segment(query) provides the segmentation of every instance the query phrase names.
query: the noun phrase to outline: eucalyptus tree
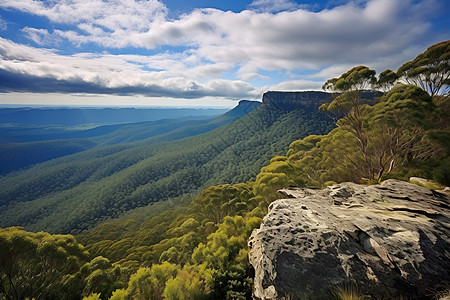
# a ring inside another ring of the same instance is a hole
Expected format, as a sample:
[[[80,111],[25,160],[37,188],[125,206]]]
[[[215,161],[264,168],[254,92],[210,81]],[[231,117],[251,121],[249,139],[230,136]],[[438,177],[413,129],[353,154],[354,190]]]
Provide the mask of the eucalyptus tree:
[[[389,91],[394,85],[395,83],[399,78],[398,74],[390,69],[388,69],[380,73],[379,77],[375,85],[378,88],[382,91],[385,92]]]
[[[433,97],[437,95],[449,95],[450,89],[450,40],[444,41],[431,46],[424,52],[420,54],[413,60],[405,63],[399,68],[397,72],[401,79],[410,84],[416,85],[428,92]]]
[[[364,66],[358,66],[351,69],[337,78],[330,79],[321,87],[325,90],[335,93],[335,99],[330,103],[323,104],[319,109],[329,113],[333,118],[337,126],[351,133],[358,140],[358,148],[368,166],[371,164],[368,155],[368,148],[369,144],[367,132],[363,125],[363,119],[366,107],[361,104],[361,93],[366,90],[371,89],[376,83],[376,71]]]
[[[82,264],[88,260],[88,254],[82,245],[78,244],[74,237],[70,235],[53,235],[43,232],[34,233],[25,231],[19,227],[11,227],[9,228],[0,229],[0,298],[9,299],[73,299],[72,295],[68,294],[64,286],[64,279],[68,276],[78,271]]]

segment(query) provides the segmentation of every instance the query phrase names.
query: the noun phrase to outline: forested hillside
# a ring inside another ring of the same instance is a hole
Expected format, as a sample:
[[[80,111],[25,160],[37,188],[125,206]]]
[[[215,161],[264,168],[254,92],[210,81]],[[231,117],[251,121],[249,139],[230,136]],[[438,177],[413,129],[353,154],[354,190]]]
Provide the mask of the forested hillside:
[[[175,115],[172,110],[183,116],[189,113],[197,113],[201,116],[192,116],[179,119],[162,119],[155,121],[108,125],[100,126],[80,123],[76,126],[65,126],[48,124],[44,125],[34,124],[29,125],[19,123],[3,124],[0,134],[0,175],[4,175],[10,172],[19,170],[51,159],[68,155],[94,148],[145,140],[146,145],[157,142],[174,140],[207,132],[231,122],[243,116],[259,106],[261,102],[242,100],[234,109],[216,117],[201,117],[202,113],[222,112],[219,110],[209,110],[175,109],[169,110],[159,109],[139,111],[138,119],[144,117],[143,112],[150,112],[148,118],[155,118],[155,110],[161,117]],[[48,113],[44,110],[31,111],[35,119],[39,116],[45,120],[40,122],[51,122],[55,120],[44,118]],[[121,109],[116,109],[108,119],[111,123],[116,115],[120,115],[115,121],[127,120],[127,114],[125,109],[125,116],[120,116]],[[70,120],[82,113],[82,109],[74,110],[66,109],[74,115],[69,114]],[[86,114],[93,119],[92,113],[87,110]],[[96,122],[101,122],[103,118],[98,118]],[[79,122],[83,122],[85,118],[80,118]],[[100,109],[91,111],[105,111]]]
[[[335,182],[350,181],[376,183],[387,178],[396,178],[406,180],[411,176],[419,176],[436,180],[443,185],[450,185],[450,112],[449,97],[445,95],[432,96],[416,85],[393,84],[398,77],[388,83],[383,74],[376,78],[373,70],[361,66],[352,69],[338,78],[329,80],[323,87],[336,92],[334,100],[321,106],[321,110],[329,113],[339,126],[326,135],[314,135],[292,142],[285,156],[275,156],[268,165],[261,169],[255,180],[232,185],[221,185],[208,188],[185,209],[181,207],[166,212],[142,224],[132,220],[105,223],[78,236],[94,256],[100,255],[107,258],[118,266],[135,268],[141,266],[124,287],[113,294],[112,299],[137,298],[147,295],[172,299],[193,297],[197,299],[250,299],[252,289],[252,271],[247,258],[248,247],[247,241],[253,229],[258,227],[267,211],[268,205],[275,199],[282,197],[277,191],[281,188],[292,185],[324,187]],[[389,91],[379,99],[373,99],[376,105],[361,104],[361,87],[379,87],[379,83],[388,86]],[[446,42],[433,47],[444,46],[440,56],[450,51],[450,43]],[[428,72],[439,73],[441,69],[437,68]],[[443,60],[437,57],[437,65]]]
[[[181,139],[186,136],[203,132],[207,128],[220,125],[249,111],[248,103],[241,103],[246,109],[230,112],[207,123],[198,126],[184,127],[132,143],[119,143],[120,137],[131,136],[130,134],[121,135],[119,131],[115,145],[93,149],[57,159],[38,165],[28,170],[3,177],[0,182],[0,226],[19,225],[31,230],[44,230],[52,232],[76,232],[88,228],[110,218],[116,218],[130,210],[183,195],[188,195],[215,184],[245,181],[255,176],[260,168],[270,160],[273,156],[284,152],[292,140],[306,136],[311,133],[324,133],[334,127],[325,114],[316,110],[323,100],[314,106],[299,106],[291,110],[287,110],[264,105],[232,123],[207,133]],[[105,135],[110,139],[114,138],[113,133]]]
[[[163,299],[251,299],[253,271],[248,261],[248,239],[252,231],[260,225],[270,203],[281,196],[279,189],[290,185],[324,187],[335,182],[352,181],[361,183],[376,184],[387,178],[407,179],[411,176],[419,176],[435,180],[442,185],[450,185],[450,100],[448,95],[450,79],[449,62],[450,40],[433,46],[414,60],[406,63],[396,73],[388,69],[377,77],[375,71],[363,65],[353,68],[339,77],[328,80],[323,87],[335,96],[319,108],[333,119],[337,127],[324,134],[309,135],[303,138],[293,138],[284,155],[274,155],[269,164],[261,168],[255,177],[229,177],[229,185],[222,179],[222,184],[206,188],[187,205],[174,207],[142,223],[132,219],[105,223],[76,235],[83,248],[71,235],[53,235],[27,232],[18,228],[0,229],[0,236],[3,294],[5,298],[19,299],[39,295],[51,299]],[[205,172],[211,180],[216,174],[207,172],[212,168],[220,168],[227,174],[239,160],[240,149],[261,149],[257,157],[269,151],[278,132],[289,132],[292,137],[304,126],[319,129],[327,123],[322,121],[323,115],[313,111],[297,110],[287,112],[264,105],[238,121],[209,133],[169,144],[173,150],[202,149],[201,156],[224,157],[222,163],[191,165],[192,154],[186,154],[178,160],[174,152],[171,158],[191,169],[202,170],[195,175],[201,176]],[[129,178],[137,180],[146,174],[137,167],[123,168],[121,182],[132,183]],[[18,207],[59,196],[47,191],[47,196],[5,206],[13,215],[19,213]],[[384,95],[368,104],[360,97],[365,89],[385,90]],[[92,172],[76,192],[83,193],[98,173]],[[100,179],[96,186],[99,191],[107,192],[107,188]],[[26,189],[25,185],[21,188],[13,187],[17,194]],[[69,223],[72,217],[68,210],[65,217]],[[168,159],[165,164],[168,168],[173,167]],[[301,297],[297,295],[284,295],[288,298]],[[176,180],[187,178],[186,172]],[[30,196],[23,192],[21,200]],[[328,288],[330,282],[324,282],[324,288]],[[202,144],[206,139],[213,144]],[[70,198],[81,203],[83,199]],[[40,193],[37,187],[32,193]],[[63,196],[57,201],[65,202]],[[337,299],[347,299],[342,295]]]

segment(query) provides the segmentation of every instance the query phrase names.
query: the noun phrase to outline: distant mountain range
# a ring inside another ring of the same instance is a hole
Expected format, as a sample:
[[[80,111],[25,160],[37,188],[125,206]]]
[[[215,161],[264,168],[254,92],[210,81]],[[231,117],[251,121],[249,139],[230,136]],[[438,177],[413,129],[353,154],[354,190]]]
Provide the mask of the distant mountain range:
[[[253,178],[273,156],[285,153],[291,142],[312,134],[325,134],[333,128],[332,121],[316,109],[331,96],[325,93],[320,94],[321,98],[301,105],[288,106],[282,105],[292,94],[285,93],[272,98],[271,104],[242,100],[235,109],[215,118],[199,120],[168,120],[122,125],[104,126],[85,131],[74,131],[72,140],[69,135],[53,136],[54,140],[43,140],[45,135],[41,135],[41,141],[23,143],[3,144],[3,162],[18,160],[24,155],[14,155],[22,151],[39,156],[48,151],[47,147],[54,148],[75,145],[80,152],[43,162],[23,171],[8,174],[0,179],[0,227],[18,225],[31,230],[44,230],[52,232],[78,232],[112,218],[116,218],[131,210],[192,193],[196,193],[206,187],[217,184],[243,182]],[[311,98],[311,93],[301,93],[304,97]]]
[[[207,117],[216,116],[224,113],[230,109],[194,108],[32,108],[26,107],[24,108],[0,108],[0,123],[18,123],[38,125],[57,125],[74,126],[82,124],[107,124],[130,123],[149,121],[154,121],[164,119],[174,119],[198,117]]]
[[[17,114],[7,113],[0,109],[0,115],[8,115],[12,124],[4,125],[0,133],[0,176],[4,174],[55,158],[87,150],[96,147],[132,142],[155,137],[151,142],[162,141],[169,141],[203,133],[229,123],[239,118],[262,104],[259,102],[242,100],[235,108],[216,117],[194,116],[171,119],[163,119],[152,121],[98,126],[90,129],[84,129],[61,126],[32,124],[27,125],[19,123],[25,115],[29,114],[43,123],[57,121],[63,118],[57,115],[59,111],[63,115],[70,115],[71,120],[67,121],[74,123],[76,116],[83,115],[88,116],[97,110],[87,109],[84,115],[83,109],[72,109],[52,110],[48,111],[43,109],[31,110],[18,110]],[[222,113],[222,110],[211,109],[207,110],[179,109],[180,110],[164,109],[159,110],[151,109],[145,110],[119,109],[99,109],[99,113],[104,114],[102,121],[109,120],[110,122],[128,119],[135,114],[145,117],[142,113],[144,112],[149,114],[148,118],[155,118],[154,113],[160,111],[160,117],[173,116],[174,111],[182,115],[197,113]],[[81,117],[77,125],[81,125],[86,121],[86,117]],[[110,111],[115,112],[110,116],[106,115]],[[45,117],[49,115],[53,116],[49,120]],[[116,114],[121,116],[115,120]],[[15,114],[18,119],[12,119]]]

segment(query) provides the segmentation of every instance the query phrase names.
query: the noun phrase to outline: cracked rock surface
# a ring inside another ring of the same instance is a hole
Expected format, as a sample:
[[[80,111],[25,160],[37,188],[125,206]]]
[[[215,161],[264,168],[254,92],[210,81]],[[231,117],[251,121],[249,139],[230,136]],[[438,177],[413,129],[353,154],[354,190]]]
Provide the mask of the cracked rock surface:
[[[350,183],[337,184],[322,190],[306,188],[294,188],[284,189],[279,191],[290,199],[275,200],[269,207],[269,211],[259,229],[254,230],[249,241],[250,250],[249,259],[255,270],[254,295],[255,299],[279,299],[283,297],[291,299],[329,299],[333,290],[345,284],[352,284],[365,294],[380,298],[401,295],[413,299],[430,299],[432,294],[450,286],[450,198],[446,195],[423,187],[397,180],[386,180],[380,185],[369,186]]]

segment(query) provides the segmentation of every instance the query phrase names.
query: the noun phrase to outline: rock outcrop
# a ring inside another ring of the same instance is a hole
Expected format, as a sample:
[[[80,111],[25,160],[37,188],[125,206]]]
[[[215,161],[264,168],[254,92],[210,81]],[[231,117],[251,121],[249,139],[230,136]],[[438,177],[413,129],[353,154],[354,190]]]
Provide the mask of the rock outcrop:
[[[290,188],[279,191],[291,199],[277,200],[270,205],[268,214],[259,228],[254,231],[249,241],[250,250],[249,259],[255,270],[254,295],[256,299],[279,299],[285,297],[291,299],[330,299],[332,293],[337,287],[351,284],[365,294],[378,299],[400,295],[413,299],[430,299],[432,294],[450,286],[450,200],[447,195],[416,185],[396,180],[387,180],[380,185],[368,186],[351,183],[338,184],[322,190],[306,188]]]
[[[294,92],[269,91],[263,94],[262,101],[263,104],[269,107],[282,110],[291,110],[300,108],[305,109],[310,109],[316,111],[321,104],[327,103],[332,101],[332,95],[328,93],[324,92],[316,91]]]
[[[220,116],[216,118],[216,120],[225,119],[236,119],[241,118],[262,105],[262,103],[258,101],[240,100],[237,106],[235,107],[231,110]]]
[[[301,108],[302,109],[317,111],[318,107],[323,104],[331,102],[333,99],[333,95],[329,93],[320,91],[300,91],[296,92],[268,91],[263,94],[262,101],[263,105],[276,109],[287,111]],[[361,103],[374,104],[377,97],[381,97],[383,93],[368,91],[361,92]]]

